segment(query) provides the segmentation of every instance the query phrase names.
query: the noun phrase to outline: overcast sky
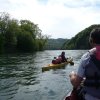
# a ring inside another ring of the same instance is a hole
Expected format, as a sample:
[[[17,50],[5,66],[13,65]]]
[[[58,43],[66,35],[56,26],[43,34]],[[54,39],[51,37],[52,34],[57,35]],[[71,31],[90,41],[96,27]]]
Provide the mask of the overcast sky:
[[[100,24],[100,0],[0,0],[0,12],[6,12],[10,14],[11,16],[12,17],[17,19],[18,20],[22,19],[26,19],[31,21],[39,25],[39,27],[42,31],[42,33],[47,35],[51,35],[51,38],[69,38],[73,37],[79,32],[87,27],[88,27],[93,24]]]

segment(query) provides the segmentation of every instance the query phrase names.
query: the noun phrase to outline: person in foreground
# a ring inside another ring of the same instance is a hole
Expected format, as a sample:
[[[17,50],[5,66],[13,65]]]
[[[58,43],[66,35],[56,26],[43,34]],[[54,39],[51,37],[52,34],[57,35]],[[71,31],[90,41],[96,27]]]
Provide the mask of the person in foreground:
[[[98,29],[93,29],[90,34],[89,41],[91,45],[93,48],[84,54],[81,59],[80,62],[79,66],[78,71],[77,73],[73,72],[71,72],[69,76],[70,78],[70,80],[74,88],[78,88],[84,79],[83,85],[84,85],[82,89],[84,94],[84,100],[100,100],[100,28],[96,28]]]

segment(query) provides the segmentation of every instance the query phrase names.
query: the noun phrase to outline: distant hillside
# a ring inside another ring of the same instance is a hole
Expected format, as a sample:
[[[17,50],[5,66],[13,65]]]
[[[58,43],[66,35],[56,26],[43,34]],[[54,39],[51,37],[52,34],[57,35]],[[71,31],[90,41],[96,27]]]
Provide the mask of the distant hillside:
[[[65,42],[63,46],[63,48],[68,49],[89,49],[90,47],[89,41],[89,37],[90,33],[93,28],[98,28],[99,27],[100,29],[100,24],[96,25],[92,25],[89,27],[85,29],[80,32],[74,37],[68,41]]]
[[[60,38],[56,39],[48,39],[47,43],[45,47],[46,50],[58,50],[62,49],[62,45],[69,39],[65,39]]]

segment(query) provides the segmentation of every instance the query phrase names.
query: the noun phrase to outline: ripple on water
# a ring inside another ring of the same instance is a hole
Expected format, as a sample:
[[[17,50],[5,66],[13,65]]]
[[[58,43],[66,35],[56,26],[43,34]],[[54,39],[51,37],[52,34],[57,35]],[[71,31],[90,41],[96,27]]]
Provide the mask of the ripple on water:
[[[14,79],[8,78],[10,79],[1,79],[0,82],[0,100],[5,100],[12,99],[15,95],[16,94],[19,87],[18,86],[16,83],[16,80]]]

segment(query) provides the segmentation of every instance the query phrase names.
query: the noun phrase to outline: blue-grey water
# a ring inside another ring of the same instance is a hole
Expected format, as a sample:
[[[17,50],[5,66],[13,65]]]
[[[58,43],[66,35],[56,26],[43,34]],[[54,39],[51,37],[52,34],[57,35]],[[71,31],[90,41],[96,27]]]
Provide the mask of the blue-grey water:
[[[63,100],[63,99],[70,90],[71,90],[72,86],[70,83],[69,78],[69,73],[74,70],[76,72],[79,64],[79,61],[81,57],[86,51],[87,50],[65,50],[66,56],[67,57],[72,57],[75,64],[73,65],[75,66],[67,65],[64,67],[66,68],[51,70],[43,72],[42,71],[42,67],[45,66],[50,63],[54,56],[57,56],[63,51],[59,50],[50,50],[52,51],[47,50],[49,51],[44,51],[33,53],[15,54],[6,54],[0,55],[0,100]]]

